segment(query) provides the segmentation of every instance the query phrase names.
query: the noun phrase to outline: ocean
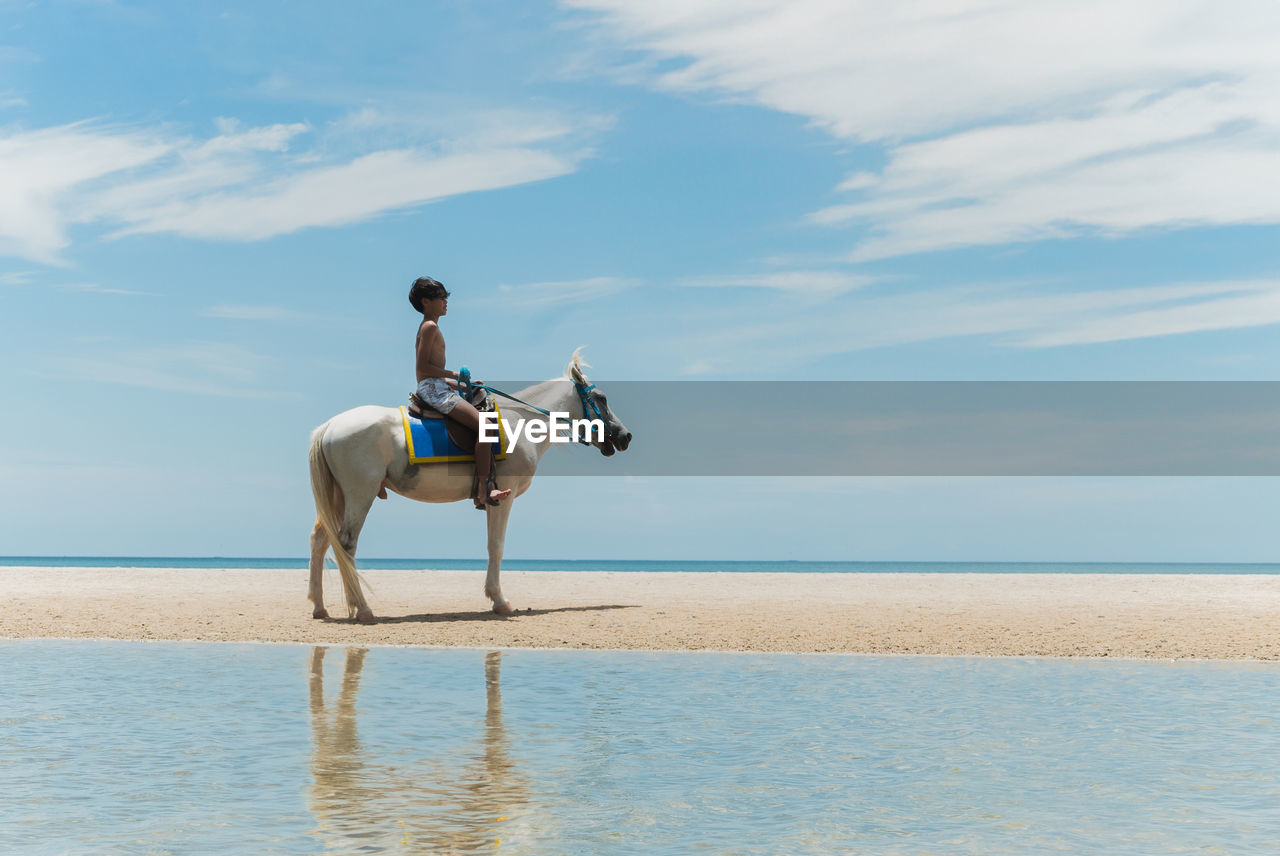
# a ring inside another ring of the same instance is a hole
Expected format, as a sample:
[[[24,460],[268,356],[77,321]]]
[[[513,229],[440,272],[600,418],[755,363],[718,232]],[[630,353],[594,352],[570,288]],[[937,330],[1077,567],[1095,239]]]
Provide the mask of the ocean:
[[[707,573],[952,573],[1065,574],[1280,574],[1280,563],[1056,562],[962,562],[754,560],[544,559],[503,559],[503,570],[518,571],[678,572]],[[151,568],[306,569],[309,563],[306,557],[258,557],[0,556],[0,566],[45,567]],[[488,564],[484,558],[359,558],[360,568],[383,570],[484,570]]]

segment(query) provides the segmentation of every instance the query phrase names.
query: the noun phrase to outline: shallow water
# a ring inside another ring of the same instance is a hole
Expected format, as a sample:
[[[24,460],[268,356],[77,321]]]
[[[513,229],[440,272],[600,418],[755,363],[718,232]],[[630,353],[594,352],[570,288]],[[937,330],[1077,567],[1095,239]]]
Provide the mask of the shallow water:
[[[0,641],[0,853],[386,853],[657,854],[1264,853],[1280,849],[1279,732],[1274,715],[1280,668],[1262,665],[985,659],[332,648],[298,646]]]

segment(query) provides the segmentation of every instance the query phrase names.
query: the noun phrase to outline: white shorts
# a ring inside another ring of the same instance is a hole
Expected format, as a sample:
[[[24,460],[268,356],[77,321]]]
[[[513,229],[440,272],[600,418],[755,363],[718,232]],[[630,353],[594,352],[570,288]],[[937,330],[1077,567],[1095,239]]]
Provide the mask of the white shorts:
[[[418,397],[435,410],[444,414],[450,413],[462,399],[444,378],[435,377],[422,380],[416,390]]]

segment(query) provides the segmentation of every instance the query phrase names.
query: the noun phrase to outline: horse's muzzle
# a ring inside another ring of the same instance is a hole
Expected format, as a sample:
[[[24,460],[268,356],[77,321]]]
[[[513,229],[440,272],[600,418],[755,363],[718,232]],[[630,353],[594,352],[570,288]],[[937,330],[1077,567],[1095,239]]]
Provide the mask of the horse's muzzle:
[[[612,456],[616,451],[625,451],[628,447],[632,438],[632,434],[624,428],[620,428],[622,429],[610,432],[603,443],[599,447],[602,453],[605,457]]]

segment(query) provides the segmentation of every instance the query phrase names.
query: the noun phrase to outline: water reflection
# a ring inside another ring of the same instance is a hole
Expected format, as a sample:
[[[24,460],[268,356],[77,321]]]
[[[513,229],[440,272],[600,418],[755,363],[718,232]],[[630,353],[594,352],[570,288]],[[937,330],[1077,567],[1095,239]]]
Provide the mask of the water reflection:
[[[527,809],[529,786],[509,754],[509,741],[503,720],[500,680],[502,653],[495,651],[485,655],[485,712],[481,734],[464,746],[396,745],[391,752],[376,753],[361,744],[357,726],[357,696],[368,649],[347,648],[340,689],[331,706],[325,703],[324,663],[328,648],[313,647],[310,672],[310,712],[313,748],[310,806],[327,847],[337,851],[491,853],[504,836],[509,837]],[[409,758],[402,764],[383,763],[376,755]]]

